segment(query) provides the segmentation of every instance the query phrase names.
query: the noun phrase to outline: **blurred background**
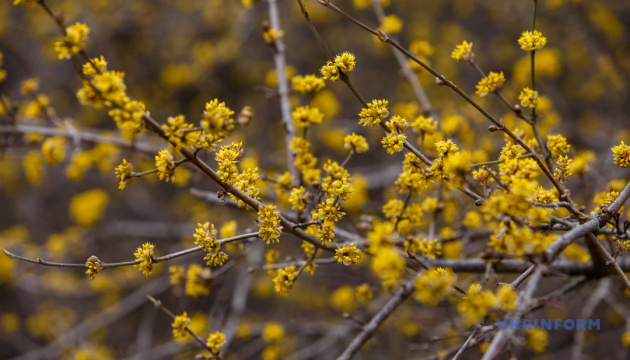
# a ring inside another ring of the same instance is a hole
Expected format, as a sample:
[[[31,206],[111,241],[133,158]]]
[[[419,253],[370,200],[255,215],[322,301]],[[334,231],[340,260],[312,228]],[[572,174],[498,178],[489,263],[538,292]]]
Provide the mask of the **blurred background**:
[[[196,298],[185,294],[185,287],[169,285],[168,267],[204,264],[200,252],[156,265],[148,279],[131,266],[103,271],[91,282],[82,269],[49,268],[0,257],[0,357],[91,359],[191,359],[199,350],[189,341],[173,341],[169,317],[151,305],[144,295],[153,294],[175,313],[187,312],[202,339],[210,332],[231,330],[233,336],[225,359],[332,358],[340,353],[358,326],[342,314],[362,323],[390,297],[365,265],[349,268],[334,264],[320,264],[313,276],[304,273],[286,299],[276,295],[268,272],[247,270],[270,261],[269,249],[276,250],[278,264],[304,258],[300,240],[285,234],[278,245],[262,246],[257,242],[229,250],[231,263],[210,285],[209,294]],[[156,176],[144,176],[120,191],[113,169],[126,158],[139,172],[154,168],[154,155],[167,145],[147,132],[136,140],[149,150],[142,152],[109,145],[68,141],[64,162],[48,165],[40,154],[44,136],[0,133],[0,246],[18,255],[68,263],[82,263],[92,254],[107,262],[128,261],[141,243],[153,242],[161,255],[192,247],[196,223],[210,221],[218,227],[235,220],[238,234],[256,230],[256,214],[216,203],[217,185],[191,166],[178,167],[176,184],[159,182]],[[144,102],[153,118],[164,124],[169,116],[183,114],[190,123],[199,122],[206,102],[216,98],[237,112],[246,105],[255,113],[249,126],[239,126],[225,142],[244,141],[243,167],[255,165],[271,179],[287,169],[272,49],[263,41],[263,23],[270,18],[266,0],[248,4],[233,0],[90,0],[51,0],[46,3],[69,24],[87,23],[91,34],[86,49],[90,57],[104,56],[113,70],[124,71],[129,95]],[[581,166],[566,186],[587,212],[598,207],[592,200],[597,193],[617,189],[630,179],[628,171],[613,165],[610,148],[623,140],[630,143],[630,117],[627,110],[630,80],[630,3],[623,1],[541,0],[536,27],[549,39],[546,47],[536,53],[537,88],[541,95],[539,127],[543,136],[562,133],[571,145],[570,155]],[[532,1],[394,0],[383,3],[391,23],[380,23],[369,2],[340,0],[333,2],[372,28],[384,27],[415,54],[457,84],[494,115],[531,137],[530,129],[495,97],[473,95],[480,75],[470,64],[453,60],[450,52],[464,40],[472,42],[476,61],[484,71],[504,72],[506,81],[501,94],[516,105],[519,91],[530,84],[530,56],[516,44],[521,33],[532,28]],[[0,2],[0,49],[6,77],[0,84],[0,128],[14,125],[55,126],[51,118],[71,122],[78,130],[120,136],[107,111],[80,105],[75,96],[82,83],[70,61],[58,61],[52,46],[60,30],[37,4],[18,4]],[[329,158],[341,163],[347,154],[342,136],[355,131],[369,138],[370,152],[353,157],[347,166],[357,187],[357,198],[344,204],[347,215],[340,228],[364,236],[364,215],[378,216],[385,201],[395,195],[393,183],[402,168],[403,153],[388,155],[380,145],[383,130],[357,125],[361,105],[341,82],[329,82],[311,99],[292,93],[293,108],[310,102],[325,114],[324,123],[308,131],[319,167]],[[332,54],[352,52],[358,61],[350,79],[365,99],[388,99],[391,113],[413,119],[423,112],[390,47],[314,0],[302,0]],[[453,317],[453,303],[430,308],[407,300],[359,355],[365,359],[424,358],[459,347],[465,338],[432,339],[462,332],[462,323]],[[502,134],[487,132],[488,120],[446,87],[436,86],[432,74],[413,68],[431,102],[440,132],[420,149],[433,157],[436,137],[453,139],[461,148],[473,152],[475,162],[495,160],[504,142]],[[293,0],[279,0],[279,6],[286,47],[287,76],[317,74],[327,59]],[[584,342],[586,355],[626,356],[621,339],[630,309],[619,284],[613,279],[614,298],[594,309],[589,318],[602,318],[602,330],[587,332]],[[439,238],[453,244],[443,257],[477,257],[484,248],[492,228],[479,227],[465,242],[454,235],[474,202],[454,191],[444,199],[444,219],[437,223]],[[599,285],[594,281],[536,313],[535,318],[575,318],[584,304],[583,297]],[[569,355],[575,334],[568,330],[550,333],[546,357]],[[364,284],[374,291],[373,300],[363,301],[355,296],[355,287]],[[259,181],[265,200],[279,199],[272,182]],[[273,320],[285,329],[279,340],[262,339],[261,334],[275,330]],[[566,280],[546,279],[541,295],[563,284]],[[522,344],[513,350],[521,358],[533,357],[536,353]],[[481,278],[482,274],[461,275],[462,287]],[[471,359],[481,355],[477,346],[466,353]],[[502,275],[493,281],[512,281],[516,275]],[[213,154],[200,154],[214,166]],[[11,117],[9,103],[18,115]]]

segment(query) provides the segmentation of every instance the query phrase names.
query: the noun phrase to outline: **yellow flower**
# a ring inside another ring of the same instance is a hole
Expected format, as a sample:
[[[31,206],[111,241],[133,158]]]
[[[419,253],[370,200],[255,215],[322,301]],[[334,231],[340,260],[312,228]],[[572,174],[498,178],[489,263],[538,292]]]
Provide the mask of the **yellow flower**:
[[[45,159],[48,163],[53,164],[59,163],[63,161],[65,157],[65,153],[64,148],[66,141],[66,139],[62,137],[49,137],[43,142],[42,147],[42,153]]]
[[[450,268],[432,268],[419,275],[414,284],[415,291],[413,296],[415,300],[431,306],[435,306],[440,302],[446,299],[453,291],[457,276]]]
[[[164,131],[166,136],[168,137],[168,141],[172,144],[178,149],[180,149],[183,141],[183,145],[187,146],[188,139],[194,136],[191,132],[187,132],[187,130],[192,129],[193,125],[185,122],[185,118],[182,114],[174,117],[169,117],[167,120],[167,124],[164,124],[161,126]]]
[[[335,252],[336,253],[335,257],[338,261],[338,263],[343,263],[343,265],[348,266],[359,261],[361,257],[361,252],[358,248],[354,246],[354,243],[349,244],[351,245],[346,244],[340,249],[336,249]]]
[[[630,166],[630,146],[626,145],[622,140],[619,145],[615,146],[611,149],[614,155],[614,164],[618,165],[624,168]]]
[[[272,29],[271,28],[266,31],[263,34],[264,39],[267,44],[271,45],[278,41],[278,40],[284,36],[284,32],[285,31]]]
[[[526,337],[528,346],[533,349],[537,353],[545,353],[548,343],[548,332],[544,330],[538,329],[533,329],[531,330],[526,330]]]
[[[457,45],[456,47],[453,51],[451,55],[452,58],[457,60],[458,61],[469,61],[473,59],[474,59],[474,54],[472,51],[473,42],[468,43],[467,41],[463,41],[462,45]]]
[[[571,146],[567,142],[566,138],[561,135],[547,135],[547,146],[551,153],[552,157],[556,157],[567,153]]]
[[[301,186],[298,188],[293,188],[289,197],[289,201],[293,207],[290,208],[302,211],[306,206],[306,200],[310,199],[310,194],[306,192],[305,187]]]
[[[134,254],[136,259],[141,261],[133,266],[140,271],[147,277],[151,274],[154,252],[154,245],[150,243],[145,243],[140,248],[139,246]]]
[[[547,41],[546,37],[542,36],[542,33],[536,30],[532,32],[528,31],[523,32],[518,40],[518,42],[522,49],[526,51],[530,51],[538,49],[542,49],[546,45]]]
[[[100,58],[96,58],[90,59],[90,61],[83,64],[82,71],[84,75],[89,76],[94,75],[98,73],[102,73],[107,71],[107,67],[108,63],[102,55]]]
[[[466,326],[470,326],[481,321],[496,304],[497,300],[494,294],[489,291],[483,291],[480,284],[474,284],[470,285],[466,295],[458,305],[458,310],[463,317]]]
[[[89,28],[84,24],[78,22],[70,26],[65,29],[65,36],[56,42],[55,41],[54,48],[55,52],[57,52],[59,60],[68,59],[73,55],[79,53],[87,42],[89,33]]]
[[[87,227],[91,227],[97,224],[101,219],[105,208],[109,202],[109,196],[106,191],[99,189],[94,189],[75,195],[71,200],[69,208],[71,217],[80,225]]]
[[[224,139],[234,128],[234,121],[233,117],[234,113],[230,108],[225,106],[225,102],[219,102],[219,100],[215,98],[215,99],[205,104],[205,110],[203,114],[203,118],[200,123],[201,127],[205,130],[206,134],[211,137],[211,140]]]
[[[348,150],[354,151],[355,153],[360,154],[365,152],[370,148],[366,140],[363,136],[352,133],[344,137],[344,148]]]
[[[344,74],[346,74],[353,70],[355,66],[355,57],[352,53],[345,52],[344,53],[335,57],[334,62],[329,60],[320,70],[323,77],[326,80],[336,81],[340,79],[339,69]]]
[[[236,181],[238,174],[238,167],[237,169],[238,158],[242,156],[242,143],[233,142],[230,146],[222,146],[215,156],[218,166],[217,173],[221,178],[221,180],[228,184],[232,184]]]
[[[266,242],[268,244],[275,242],[279,242],[279,235],[281,234],[281,230],[277,228],[280,226],[280,215],[278,211],[276,211],[276,206],[268,205],[264,207],[260,205],[258,212],[258,217],[259,237],[263,238]]]
[[[155,165],[158,170],[158,175],[160,180],[165,178],[165,181],[175,182],[175,162],[173,157],[167,149],[163,149],[165,150],[161,150],[157,156],[155,156]]]
[[[491,93],[495,92],[503,86],[505,80],[503,72],[498,73],[494,72],[490,72],[486,77],[482,78],[476,86],[477,89],[476,94],[481,96],[485,96]]]
[[[352,287],[348,285],[344,285],[335,290],[329,297],[329,302],[332,308],[344,312],[351,312],[355,310],[356,306],[354,296],[355,291]]]
[[[535,108],[540,100],[538,92],[531,89],[527,87],[520,91],[519,100],[522,106],[526,107]]]
[[[33,150],[28,153],[24,156],[23,163],[24,172],[27,180],[31,185],[37,185],[41,184],[43,177],[44,169],[42,156],[40,152]]]
[[[418,134],[422,133],[429,134],[435,133],[437,130],[437,122],[431,117],[427,117],[420,115],[412,122],[410,124],[414,132]]]
[[[324,116],[319,110],[319,109],[314,107],[312,108],[307,105],[305,106],[296,108],[292,114],[295,124],[298,129],[307,128],[312,126],[316,124],[320,124]]]
[[[388,154],[393,154],[402,150],[404,146],[406,139],[406,135],[402,134],[388,133],[382,140],[381,142],[383,146],[387,150]]]
[[[384,33],[389,34],[393,34],[398,33],[402,30],[403,24],[402,20],[398,16],[394,15],[388,15],[382,19],[380,28]]]
[[[630,347],[630,331],[627,331],[622,334],[622,345],[625,347]]]
[[[85,273],[89,275],[90,279],[90,280],[94,280],[95,277],[98,272],[102,269],[101,265],[101,261],[95,256],[91,256],[87,261],[85,266],[88,270]]]
[[[362,124],[364,126],[373,126],[378,124],[385,118],[389,115],[387,108],[388,104],[388,100],[373,100],[372,102],[367,104],[367,108],[363,108],[359,114],[360,119],[359,124]]]
[[[312,74],[304,76],[296,76],[291,79],[292,87],[294,91],[304,95],[308,94],[312,94],[320,90],[325,87],[325,83],[322,78],[320,78]]]
[[[554,171],[554,177],[560,181],[563,182],[567,181],[572,174],[573,160],[568,158],[568,156],[559,156],[556,160],[556,164],[557,166]]]
[[[188,325],[191,321],[191,319],[187,317],[187,313],[183,311],[183,314],[175,317],[174,321],[171,325],[173,329],[173,337],[176,339],[181,339],[185,338],[188,334],[187,329]]]
[[[212,352],[217,353],[219,352],[221,347],[225,344],[225,337],[223,333],[217,331],[213,334],[210,334],[207,340],[206,344],[210,349]]]
[[[116,177],[119,182],[119,189],[124,189],[128,183],[129,185],[133,180],[133,175],[132,177],[134,167],[131,163],[127,163],[125,158],[122,163],[116,167],[115,172]]]
[[[211,268],[203,268],[196,264],[191,264],[188,269],[186,275],[185,294],[198,298],[203,295],[208,295],[209,291],[211,276]]]
[[[186,277],[185,268],[182,266],[170,266],[169,269],[169,281],[171,285],[181,285],[183,284]]]
[[[297,271],[295,271],[295,266],[289,266],[283,269],[278,269],[278,272],[275,278],[273,279],[274,287],[277,293],[285,297],[289,296],[289,292],[293,287],[293,280],[297,275]]]
[[[517,301],[517,296],[515,290],[509,285],[505,285],[500,287],[497,293],[497,299],[498,307],[507,312],[511,311],[516,309]]]
[[[263,329],[262,334],[262,339],[266,342],[270,344],[276,344],[280,342],[284,338],[285,334],[285,330],[283,325],[278,322],[272,321],[266,323]]]

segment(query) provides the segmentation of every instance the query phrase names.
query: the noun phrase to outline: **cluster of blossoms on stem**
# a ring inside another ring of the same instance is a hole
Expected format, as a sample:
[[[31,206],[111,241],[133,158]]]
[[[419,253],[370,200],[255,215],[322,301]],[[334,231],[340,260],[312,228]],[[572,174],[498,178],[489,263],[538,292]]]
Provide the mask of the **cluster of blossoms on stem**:
[[[125,189],[126,185],[132,183],[133,179],[133,172],[134,168],[132,164],[127,162],[124,158],[122,163],[116,167],[115,172],[116,177],[119,182],[119,189]]]
[[[208,253],[203,259],[207,261],[207,266],[221,266],[228,257],[226,253],[219,251],[221,247],[220,241],[216,239],[217,232],[213,224],[206,222],[203,225],[199,223],[194,235],[195,241],[195,245],[202,246],[204,251]]]
[[[175,172],[176,164],[174,160],[173,155],[166,149],[159,152],[157,156],[155,156],[155,165],[158,171],[158,175],[160,180],[165,179],[165,181],[175,182]]]
[[[541,31],[534,30],[532,31],[526,31],[522,33],[520,38],[518,39],[518,43],[524,51],[532,51],[538,49],[542,49],[546,45],[547,41],[546,37],[542,35]]]
[[[236,181],[238,174],[238,169],[237,165],[239,161],[237,159],[243,155],[242,146],[242,142],[235,142],[227,146],[221,146],[220,150],[214,155],[218,165],[217,174],[220,176],[221,180],[227,184],[232,184]]]
[[[503,72],[498,73],[494,72],[490,72],[486,77],[482,78],[476,86],[477,89],[476,94],[481,96],[485,96],[489,94],[498,91],[502,87],[505,82],[505,80]]]
[[[361,257],[361,252],[352,242],[350,245],[346,244],[341,248],[336,250],[335,259],[337,259],[338,263],[343,263],[343,265],[348,266],[359,261]]]
[[[191,321],[186,312],[182,312],[184,314],[175,316],[173,323],[171,324],[172,328],[173,336],[176,339],[182,339],[189,335],[187,329]]]
[[[533,90],[528,87],[523,88],[520,93],[518,98],[520,102],[520,104],[524,107],[535,108],[538,104],[540,100],[538,92]]]
[[[416,301],[421,302],[426,305],[435,306],[440,302],[448,298],[449,295],[453,293],[455,282],[456,284],[457,276],[450,268],[438,268],[440,267],[430,269],[419,275],[414,283],[415,292],[413,296]]]
[[[367,108],[363,108],[359,114],[360,119],[358,123],[364,126],[374,126],[378,124],[385,118],[390,114],[387,108],[388,104],[388,100],[373,100],[372,102],[367,104]]]
[[[273,280],[275,291],[279,294],[285,297],[288,296],[288,291],[292,288],[294,279],[297,275],[297,273],[294,266],[290,266],[283,269],[279,269],[276,276]]]
[[[214,353],[217,354],[225,343],[226,342],[225,335],[221,332],[216,331],[214,334],[210,334],[206,342],[206,346]]]
[[[325,87],[325,83],[323,79],[312,74],[304,76],[295,76],[291,79],[292,89],[296,92],[303,95],[312,94],[324,88]]]
[[[154,254],[154,245],[150,243],[146,243],[136,249],[138,250],[134,254],[135,258],[140,261],[133,266],[143,273],[147,278],[150,274],[153,266]]]
[[[95,256],[91,256],[87,261],[85,266],[88,270],[86,272],[89,276],[92,281],[95,277],[98,272],[102,269],[101,265],[101,261]]]
[[[340,76],[339,69],[343,74],[347,74],[354,69],[356,63],[354,55],[348,52],[345,52],[340,55],[337,55],[334,59],[334,61],[328,61],[327,64],[322,67],[320,71],[322,75],[325,80],[329,80],[336,81],[340,80]]]
[[[68,59],[81,51],[87,42],[90,31],[86,24],[78,22],[66,28],[64,36],[54,44],[54,50],[57,52],[59,60]]]
[[[365,137],[354,133],[344,136],[344,147],[346,150],[350,150],[358,154],[364,153],[369,150],[369,146]]]
[[[258,217],[259,237],[263,238],[266,242],[268,244],[276,242],[279,242],[279,235],[281,234],[281,230],[277,228],[280,226],[280,213],[276,210],[276,206],[272,205],[268,205],[266,206],[260,206],[258,212]]]
[[[308,128],[314,125],[321,123],[324,116],[317,108],[306,105],[306,106],[296,108],[292,114],[295,124],[298,129]]]
[[[630,166],[630,146],[626,145],[622,140],[619,145],[615,146],[611,149],[614,155],[614,164],[618,165],[624,168]]]
[[[391,118],[386,124],[390,130],[382,140],[381,142],[383,146],[389,154],[393,154],[402,150],[407,137],[403,133],[409,126],[408,120],[397,115]]]
[[[451,56],[452,58],[457,60],[458,61],[470,61],[474,59],[474,54],[472,51],[473,42],[467,43],[469,42],[465,41],[464,40],[462,44],[456,46],[456,47],[452,52]]]
[[[507,285],[500,287],[496,294],[488,290],[484,291],[480,284],[475,283],[470,285],[463,299],[458,305],[458,310],[463,317],[466,326],[474,325],[486,317],[491,311],[501,311],[508,312],[516,309],[516,302],[517,298],[514,290],[511,286]]]

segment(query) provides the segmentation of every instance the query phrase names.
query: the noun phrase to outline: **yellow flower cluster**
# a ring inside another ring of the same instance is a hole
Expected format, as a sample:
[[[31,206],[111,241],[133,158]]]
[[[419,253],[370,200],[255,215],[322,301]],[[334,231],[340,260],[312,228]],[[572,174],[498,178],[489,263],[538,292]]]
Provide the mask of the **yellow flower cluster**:
[[[533,231],[528,227],[521,227],[516,225],[511,221],[506,224],[504,233],[500,237],[498,230],[491,236],[491,240],[487,245],[495,248],[499,252],[509,253],[521,257],[528,255],[538,254],[545,250],[554,240],[556,236]],[[501,222],[500,227],[504,226]]]
[[[165,133],[168,138],[169,143],[171,143],[176,149],[180,149],[184,145],[188,146],[193,133],[186,131],[193,128],[193,125],[186,123],[184,115],[179,115],[174,117],[169,117],[167,120],[167,124],[164,124],[161,126]]]
[[[363,136],[353,133],[345,136],[344,139],[344,148],[359,154],[366,152],[370,148],[366,140]]]
[[[563,182],[567,181],[573,173],[572,169],[573,165],[573,160],[568,158],[568,156],[559,156],[556,160],[556,164],[557,166],[554,170],[554,176],[558,181]]]
[[[279,269],[276,276],[273,280],[275,291],[279,294],[285,297],[288,296],[288,291],[292,288],[293,284],[293,280],[297,275],[297,273],[294,266],[290,266],[283,269]]]
[[[618,165],[624,168],[630,166],[630,146],[626,145],[622,140],[619,145],[615,146],[611,149],[613,153],[614,157],[614,164]]]
[[[87,43],[88,37],[90,31],[86,24],[78,22],[66,28],[64,36],[54,44],[54,49],[58,56],[59,60],[68,59],[82,50],[84,45]]]
[[[443,269],[445,268],[432,268],[421,274],[417,278],[414,284],[415,291],[413,295],[415,300],[427,305],[434,306],[446,299],[453,291],[457,279],[457,275],[449,268]]]
[[[459,45],[457,45],[455,49],[452,51],[451,58],[455,59],[458,61],[469,61],[473,59],[474,59],[474,54],[472,51],[473,42],[468,43],[467,41],[463,41],[463,43]]]
[[[411,153],[407,153],[403,162],[403,172],[400,173],[395,183],[396,186],[399,193],[418,194],[422,191],[427,188],[429,174],[426,172],[417,156]]]
[[[561,135],[547,135],[547,146],[550,152],[552,157],[557,157],[564,154],[568,153],[571,146],[567,143],[567,139]]]
[[[259,200],[259,196],[260,190],[256,184],[259,178],[258,167],[249,168],[238,174],[233,184],[234,187],[242,192],[251,198],[255,200]],[[248,211],[251,207],[245,204],[242,200],[238,198],[233,194],[229,193],[231,199],[237,202],[238,207],[245,207]]]
[[[175,182],[175,174],[174,176],[175,168],[175,162],[172,154],[166,149],[159,151],[158,156],[155,156],[155,166],[158,170],[158,175],[160,180],[165,179],[168,183],[168,181]]]
[[[206,342],[206,345],[212,352],[217,353],[219,352],[221,347],[225,344],[226,340],[225,339],[225,335],[222,333],[217,331],[213,334],[210,334]]]
[[[206,103],[203,118],[200,123],[200,126],[204,129],[206,138],[207,136],[209,138],[204,141],[209,142],[215,142],[225,138],[234,128],[234,121],[233,117],[234,113],[229,107],[226,107],[225,102],[220,102],[216,99]]]
[[[203,295],[208,295],[209,291],[211,276],[211,272],[210,268],[203,268],[196,264],[191,264],[188,269],[186,276],[185,293],[190,296],[197,298]]]
[[[46,161],[51,164],[56,164],[62,162],[65,158],[65,152],[64,148],[66,143],[66,139],[62,137],[49,137],[43,142],[42,147],[42,153]]]
[[[382,246],[377,249],[376,250],[372,261],[371,268],[374,273],[383,280],[383,286],[392,289],[401,278],[406,264],[404,259],[393,246]]]
[[[151,274],[154,252],[154,245],[150,243],[145,243],[140,248],[139,246],[134,254],[135,259],[141,261],[133,266],[140,271],[147,277]]]
[[[186,311],[181,315],[177,315],[171,325],[173,329],[173,337],[176,339],[182,339],[189,335],[187,329],[191,321],[188,317]]]
[[[116,167],[115,172],[116,177],[119,182],[119,189],[124,189],[128,183],[129,185],[133,180],[133,172],[134,168],[132,164],[127,162],[124,158],[122,163]]]
[[[548,332],[544,330],[540,329],[530,329],[526,331],[526,338],[528,346],[533,349],[537,353],[543,353],[545,352],[549,342],[548,337]]]
[[[343,263],[343,265],[348,266],[359,261],[361,257],[361,252],[352,242],[350,245],[346,244],[340,249],[335,249],[335,259],[337,259],[339,263]]]
[[[546,37],[542,35],[542,33],[536,30],[532,32],[528,31],[523,32],[518,40],[518,42],[522,49],[526,51],[530,51],[538,49],[542,49],[546,45],[547,41]]]
[[[390,114],[387,108],[388,104],[388,100],[373,100],[372,102],[367,104],[367,108],[363,108],[359,114],[360,119],[358,123],[364,126],[373,126],[378,124],[385,118]]]
[[[310,198],[310,194],[309,194],[302,185],[298,188],[293,188],[289,197],[288,201],[292,204],[292,209],[296,209],[300,211],[304,210],[306,206],[306,201]]]
[[[343,74],[347,74],[354,69],[356,63],[354,55],[348,52],[344,52],[344,53],[335,57],[334,62],[329,60],[326,65],[323,66],[320,71],[324,79],[327,80],[338,81],[340,78],[339,69]]]
[[[271,205],[264,206],[260,206],[258,212],[258,217],[259,237],[263,238],[266,242],[268,244],[276,242],[279,242],[279,235],[281,234],[281,230],[277,228],[280,226],[280,215],[278,211],[276,211],[276,206]]]
[[[463,317],[466,326],[470,326],[476,324],[484,318],[491,312],[501,310],[507,312],[516,308],[516,295],[514,289],[510,286],[504,286],[500,288],[496,295],[490,291],[484,291],[480,284],[475,283],[469,286],[467,293],[458,305],[458,310]]]
[[[505,82],[505,80],[503,72],[498,73],[494,72],[489,72],[488,76],[482,78],[476,86],[477,89],[476,94],[481,96],[485,96],[491,93],[495,92],[501,88]]]
[[[523,89],[522,89],[519,95],[519,100],[522,106],[526,107],[535,108],[538,104],[540,100],[538,93],[538,92],[527,87]]]
[[[194,244],[198,246],[202,246],[204,251],[208,253],[204,259],[208,261],[206,265],[213,266],[222,265],[227,258],[227,254],[219,251],[221,244],[216,238],[217,232],[213,224],[206,222],[203,225],[199,223],[194,235],[195,240]]]
[[[315,168],[318,159],[309,152],[310,144],[306,139],[299,137],[295,137],[291,140],[290,149],[294,151],[296,155],[296,159],[294,165],[300,170],[303,179],[305,183],[310,185],[312,183],[320,180],[320,170]],[[290,186],[291,181],[290,174],[286,173],[285,178]],[[288,186],[284,187],[288,189]]]
[[[95,256],[91,256],[87,261],[85,266],[88,270],[85,273],[89,275],[90,279],[90,280],[94,280],[95,277],[98,272],[102,269],[101,265],[101,261]]]
[[[92,227],[100,221],[103,215],[104,210],[107,206],[109,202],[109,195],[105,190],[97,188],[83,192],[74,196],[70,202],[69,208],[71,217],[80,225],[86,227]]]
[[[426,117],[420,114],[415,120],[410,123],[410,125],[416,134],[434,134],[437,130],[437,122],[431,117]]]
[[[320,90],[325,87],[325,83],[322,78],[320,78],[312,74],[304,76],[296,76],[291,79],[292,87],[295,92],[305,95],[308,94],[312,94]]]
[[[399,17],[395,15],[388,15],[383,18],[379,29],[387,34],[394,34],[399,33],[402,29],[403,25],[403,21]]]
[[[220,176],[221,180],[227,184],[232,184],[236,181],[238,174],[237,159],[242,156],[242,142],[234,142],[227,146],[222,146],[215,156],[218,165],[217,174]]]
[[[284,36],[284,32],[285,31],[272,29],[271,28],[269,29],[263,33],[263,37],[266,43],[270,45],[272,45],[278,41],[278,40]]]
[[[298,129],[308,128],[316,124],[320,124],[324,116],[317,107],[310,107],[307,105],[305,106],[296,108],[292,114],[295,124]]]

